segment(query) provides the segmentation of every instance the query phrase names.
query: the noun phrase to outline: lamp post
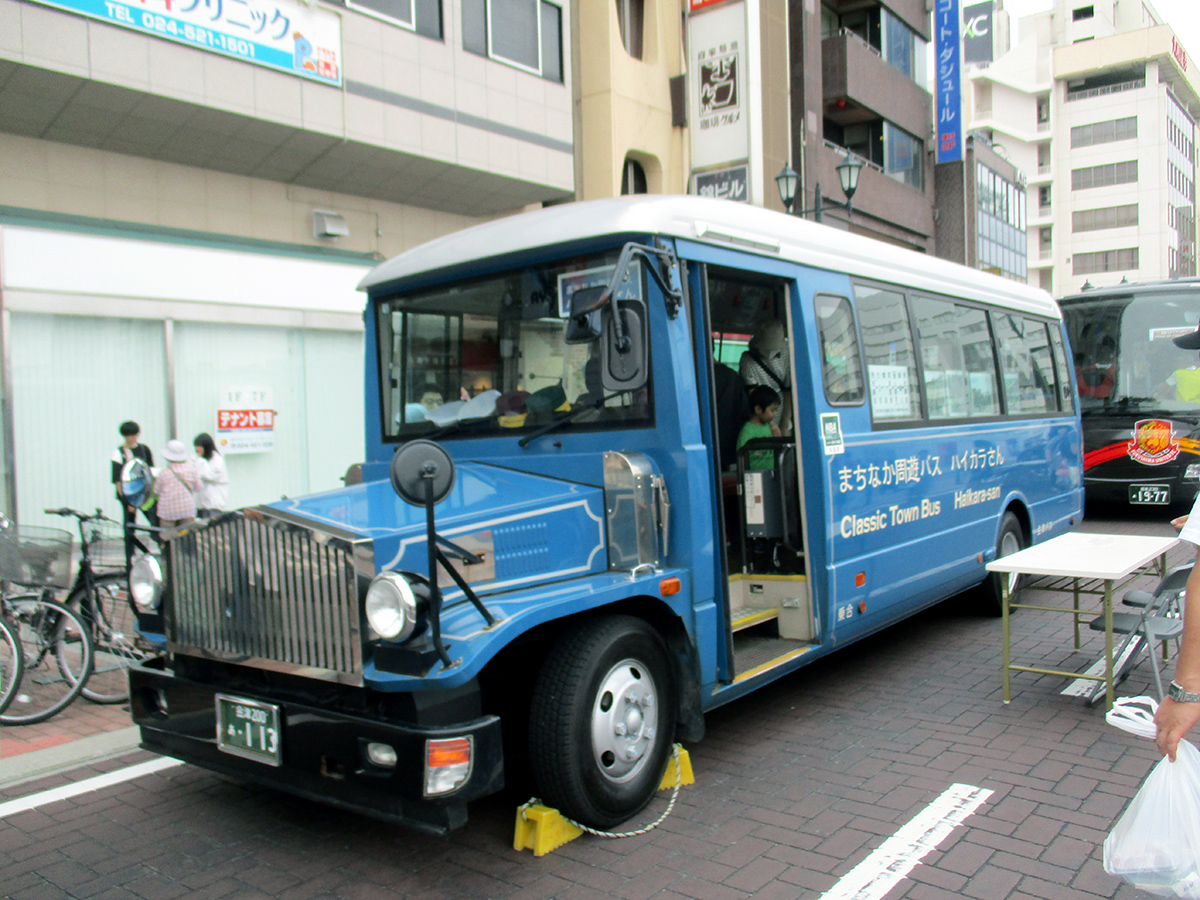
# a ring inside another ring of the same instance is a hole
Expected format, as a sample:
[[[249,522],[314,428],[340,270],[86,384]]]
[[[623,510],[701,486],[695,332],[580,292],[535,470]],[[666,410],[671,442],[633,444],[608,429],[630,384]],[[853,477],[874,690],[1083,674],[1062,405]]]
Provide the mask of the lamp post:
[[[834,206],[843,206],[847,210],[848,218],[852,215],[852,198],[856,191],[863,162],[856,156],[848,154],[836,168],[841,188],[846,197],[846,201],[843,205],[832,201]],[[789,214],[793,213],[792,207],[795,200],[799,181],[798,175],[786,161],[783,169],[775,178],[782,201]],[[795,211],[796,215],[803,216],[811,212],[816,222],[821,223],[824,203],[820,184],[819,180],[815,184],[814,208]]]

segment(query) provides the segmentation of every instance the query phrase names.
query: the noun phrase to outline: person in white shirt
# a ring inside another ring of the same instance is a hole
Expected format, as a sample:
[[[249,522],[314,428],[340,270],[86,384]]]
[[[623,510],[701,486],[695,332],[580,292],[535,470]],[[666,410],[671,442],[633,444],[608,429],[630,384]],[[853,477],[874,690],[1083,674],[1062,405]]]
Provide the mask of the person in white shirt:
[[[200,477],[201,489],[195,496],[198,517],[202,519],[207,518],[214,518],[223,512],[228,502],[228,488],[229,480],[225,463],[222,455],[216,448],[212,437],[207,433],[199,433],[193,441],[196,454],[193,464]]]

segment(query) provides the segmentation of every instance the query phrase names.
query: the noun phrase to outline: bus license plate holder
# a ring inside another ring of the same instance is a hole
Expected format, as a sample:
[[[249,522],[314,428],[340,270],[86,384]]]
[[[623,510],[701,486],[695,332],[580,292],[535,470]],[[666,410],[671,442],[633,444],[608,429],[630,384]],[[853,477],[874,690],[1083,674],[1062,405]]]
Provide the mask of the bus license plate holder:
[[[218,749],[231,755],[277,767],[281,765],[280,706],[228,695],[217,694],[215,699],[216,709],[216,725]]]
[[[1168,505],[1170,501],[1170,485],[1148,484],[1131,484],[1129,488],[1129,502],[1133,505]]]

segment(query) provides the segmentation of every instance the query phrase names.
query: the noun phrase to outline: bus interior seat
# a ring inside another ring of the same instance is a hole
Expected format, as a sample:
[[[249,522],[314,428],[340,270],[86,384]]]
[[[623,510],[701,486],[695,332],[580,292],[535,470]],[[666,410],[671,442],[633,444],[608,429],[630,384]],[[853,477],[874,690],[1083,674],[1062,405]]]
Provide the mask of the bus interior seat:
[[[740,375],[731,367],[719,362],[714,362],[714,397],[719,465],[722,470],[729,469],[735,460],[737,438],[743,425],[748,421],[751,413],[746,387]]]

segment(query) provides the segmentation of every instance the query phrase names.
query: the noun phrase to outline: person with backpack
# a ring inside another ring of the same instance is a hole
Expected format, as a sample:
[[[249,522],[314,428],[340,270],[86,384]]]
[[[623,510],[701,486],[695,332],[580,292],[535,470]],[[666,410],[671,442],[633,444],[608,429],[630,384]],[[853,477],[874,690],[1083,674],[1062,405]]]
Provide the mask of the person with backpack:
[[[113,452],[111,459],[112,480],[117,498],[122,505],[125,537],[126,567],[128,568],[135,547],[146,549],[136,538],[132,528],[140,509],[150,527],[158,527],[153,469],[154,461],[151,449],[139,442],[140,427],[136,421],[125,421],[118,428],[124,442]]]

